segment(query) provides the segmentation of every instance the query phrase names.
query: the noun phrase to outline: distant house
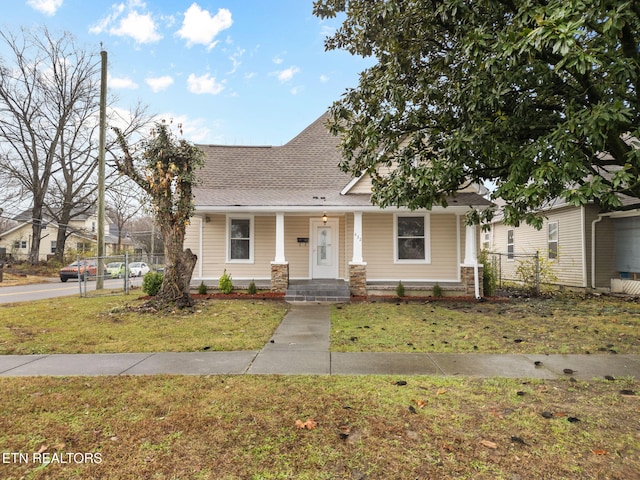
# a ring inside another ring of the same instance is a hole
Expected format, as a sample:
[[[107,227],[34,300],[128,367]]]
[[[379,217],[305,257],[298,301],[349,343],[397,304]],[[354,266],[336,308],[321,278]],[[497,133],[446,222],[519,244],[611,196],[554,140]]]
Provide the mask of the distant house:
[[[323,115],[283,146],[238,146],[198,145],[206,154],[205,165],[198,175],[200,183],[195,190],[195,215],[187,229],[186,244],[198,257],[193,280],[216,285],[219,277],[226,270],[234,280],[268,282],[273,290],[285,291],[291,282],[323,280],[347,282],[352,294],[362,295],[383,287],[390,288],[399,282],[428,288],[437,282],[444,290],[457,290],[473,295],[479,230],[465,225],[465,216],[472,207],[484,208],[490,205],[478,188],[469,188],[450,198],[448,207],[411,211],[405,208],[381,208],[371,203],[371,178],[367,175],[353,178],[339,169],[340,155],[337,145],[338,141],[325,127],[327,116]]]
[[[491,251],[501,253],[501,266],[504,278],[513,278],[521,256],[537,252],[549,262],[557,278],[557,283],[564,286],[640,294],[640,201],[624,196],[622,208],[612,211],[604,211],[592,203],[579,207],[572,206],[560,201],[543,210],[544,219],[543,228],[539,230],[527,225],[512,227],[503,224],[499,215],[495,218],[489,231],[483,232],[482,241],[483,247]]]
[[[14,227],[0,234],[0,256],[21,260],[27,259],[33,241],[32,234],[32,223],[30,211],[25,211],[12,219],[19,223]],[[66,251],[73,250],[80,254],[95,253],[97,242],[97,229],[98,221],[96,213],[90,213],[77,216],[70,222],[66,244]],[[43,220],[42,234],[39,240],[40,244],[39,261],[45,261],[56,254],[57,244],[58,224],[50,217],[46,216]],[[117,235],[105,235],[106,254],[114,253],[117,248]],[[105,225],[105,232],[109,232],[109,226],[108,221]]]

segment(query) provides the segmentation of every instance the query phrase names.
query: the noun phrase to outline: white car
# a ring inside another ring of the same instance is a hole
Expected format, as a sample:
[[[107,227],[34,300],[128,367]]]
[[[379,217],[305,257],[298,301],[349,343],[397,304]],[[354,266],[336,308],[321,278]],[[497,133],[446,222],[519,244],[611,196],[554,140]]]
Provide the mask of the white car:
[[[129,264],[129,268],[130,276],[133,276],[138,277],[143,276],[150,271],[149,267],[146,263],[142,262],[133,262]]]

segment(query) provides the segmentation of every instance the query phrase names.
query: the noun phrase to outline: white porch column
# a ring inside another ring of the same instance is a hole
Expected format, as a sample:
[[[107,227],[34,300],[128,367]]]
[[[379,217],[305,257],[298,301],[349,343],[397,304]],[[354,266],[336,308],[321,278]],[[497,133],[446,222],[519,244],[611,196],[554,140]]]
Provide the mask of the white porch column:
[[[351,263],[354,264],[364,264],[363,256],[362,241],[363,241],[362,232],[362,212],[354,212],[353,227],[353,253]]]
[[[276,215],[276,247],[274,263],[277,263],[281,264],[286,263],[285,254],[285,245],[284,222],[284,213],[279,211]]]
[[[465,265],[472,266],[477,264],[476,225],[466,225],[465,242],[465,256],[463,264]]]

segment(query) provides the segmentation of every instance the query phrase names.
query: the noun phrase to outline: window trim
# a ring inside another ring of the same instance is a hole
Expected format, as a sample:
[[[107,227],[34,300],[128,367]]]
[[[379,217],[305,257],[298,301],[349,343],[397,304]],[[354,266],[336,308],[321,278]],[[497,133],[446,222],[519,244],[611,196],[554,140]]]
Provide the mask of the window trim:
[[[548,260],[555,261],[559,259],[559,221],[554,221],[552,222],[548,222],[547,227],[547,256]],[[555,240],[551,241],[551,225],[555,225]],[[551,246],[552,243],[555,243],[555,256],[552,257],[551,254],[552,253]]]
[[[243,264],[254,264],[254,242],[255,233],[254,228],[255,224],[254,219],[254,215],[227,215],[226,224],[226,263]],[[250,231],[249,232],[249,259],[231,259],[231,225],[233,220],[249,220]]]
[[[507,229],[507,237],[506,241],[507,247],[507,260],[510,261],[514,261],[515,259],[515,229]],[[511,236],[511,241],[510,243],[509,236]],[[511,253],[509,250],[510,245],[511,247]]]
[[[430,224],[430,213],[395,213],[393,217],[393,246],[394,264],[431,264],[431,246],[430,235],[431,231]],[[409,217],[424,218],[424,241],[425,259],[400,259],[398,256],[398,218],[406,218]]]

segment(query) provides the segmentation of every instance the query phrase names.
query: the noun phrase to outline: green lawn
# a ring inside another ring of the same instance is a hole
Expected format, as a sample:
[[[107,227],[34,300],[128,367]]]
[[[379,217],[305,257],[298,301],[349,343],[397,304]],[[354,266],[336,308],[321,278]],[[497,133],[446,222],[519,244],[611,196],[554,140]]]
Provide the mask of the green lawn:
[[[332,313],[331,347],[333,351],[454,352],[567,354],[594,353],[640,353],[640,302],[609,297],[580,298],[576,297],[559,297],[552,299],[519,299],[506,302],[464,303],[449,300],[417,303],[358,303],[334,307]]]
[[[132,352],[222,350],[254,350],[262,348],[269,339],[286,313],[287,307],[284,303],[271,301],[240,301],[212,300],[199,303],[194,313],[185,313],[178,311],[172,314],[156,313],[139,313],[128,308],[143,303],[132,296],[119,295],[87,298],[68,297],[0,306],[0,354],[85,353],[115,353]]]

